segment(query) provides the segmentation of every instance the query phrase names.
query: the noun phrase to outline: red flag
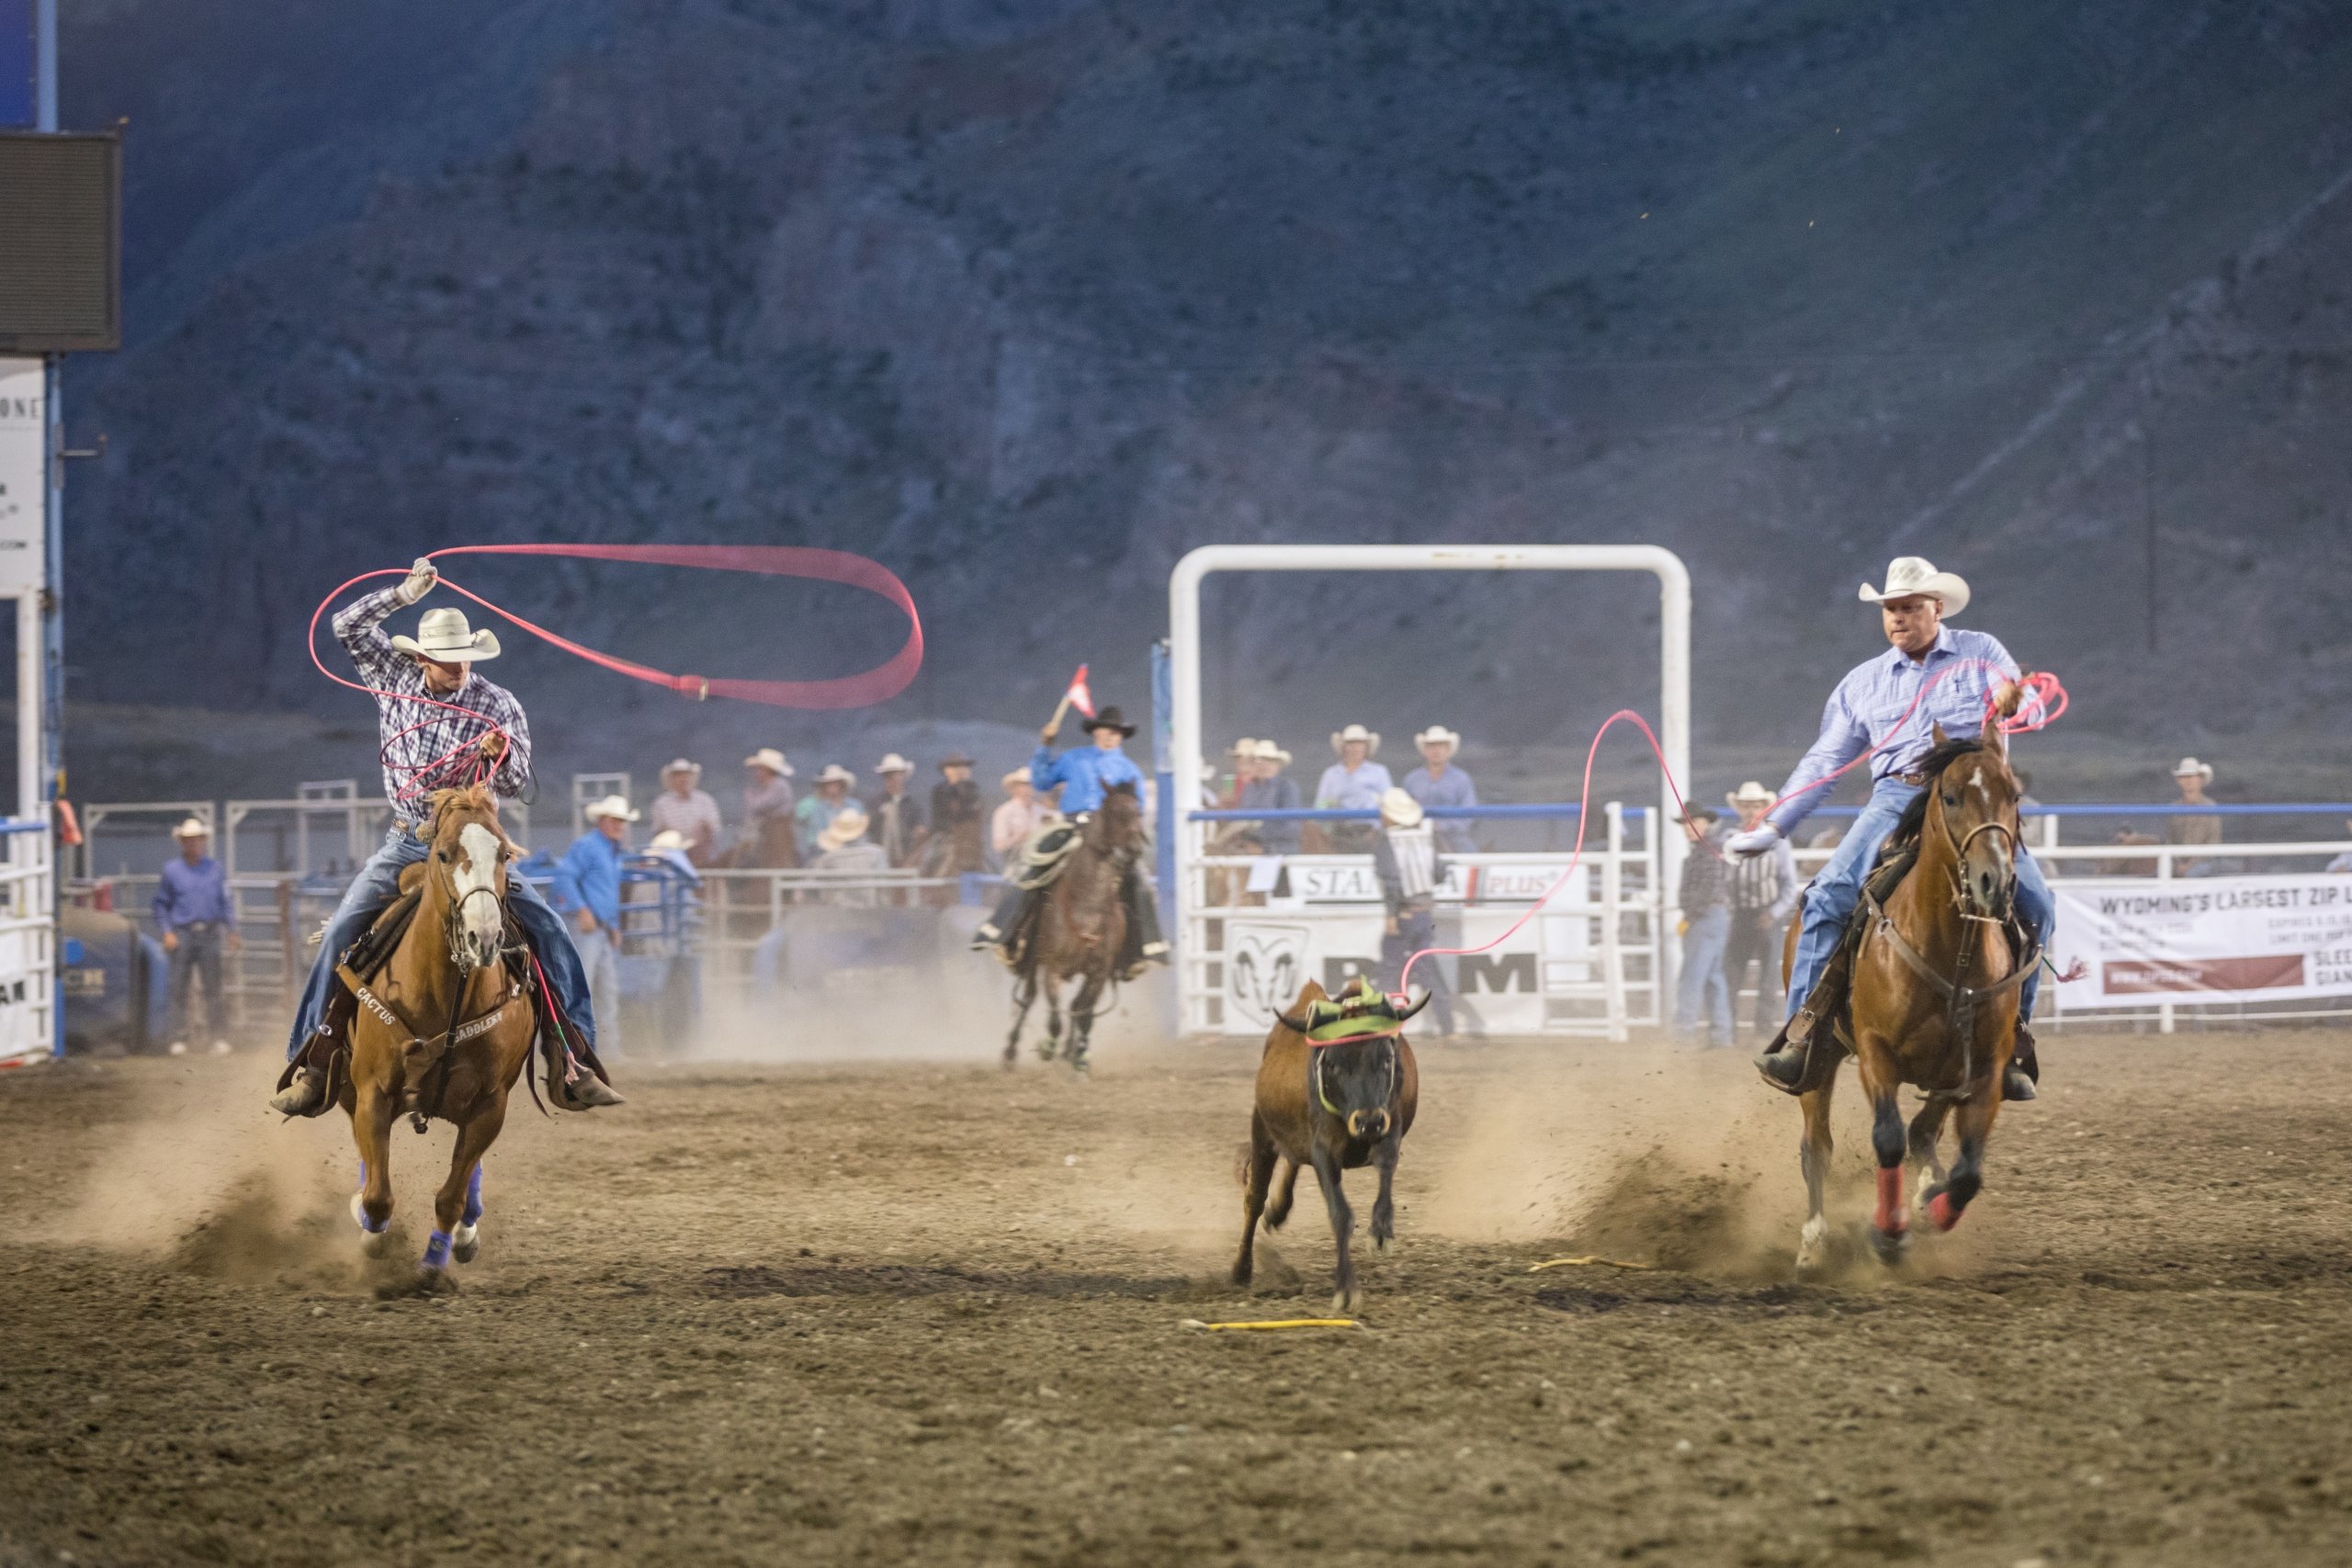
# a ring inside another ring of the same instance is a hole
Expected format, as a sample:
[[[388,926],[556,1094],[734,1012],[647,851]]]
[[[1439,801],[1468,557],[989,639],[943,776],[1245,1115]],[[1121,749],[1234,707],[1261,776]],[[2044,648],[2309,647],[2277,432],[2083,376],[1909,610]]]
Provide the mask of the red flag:
[[[1074,676],[1063,700],[1090,718],[1095,716],[1096,710],[1088,684],[1088,666],[1081,664]]]

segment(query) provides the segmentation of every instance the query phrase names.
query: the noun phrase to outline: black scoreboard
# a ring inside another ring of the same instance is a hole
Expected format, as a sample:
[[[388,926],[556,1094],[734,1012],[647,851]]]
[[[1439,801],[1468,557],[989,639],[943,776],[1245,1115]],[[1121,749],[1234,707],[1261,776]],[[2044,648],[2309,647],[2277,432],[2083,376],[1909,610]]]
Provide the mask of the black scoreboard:
[[[30,355],[117,349],[120,341],[121,139],[119,133],[0,133],[0,355]]]

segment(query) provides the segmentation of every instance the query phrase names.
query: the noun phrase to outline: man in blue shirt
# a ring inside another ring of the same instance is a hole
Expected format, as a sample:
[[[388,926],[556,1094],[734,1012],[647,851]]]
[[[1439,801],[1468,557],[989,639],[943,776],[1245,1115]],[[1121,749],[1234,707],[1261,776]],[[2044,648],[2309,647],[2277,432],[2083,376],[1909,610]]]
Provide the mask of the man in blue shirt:
[[[1058,728],[1049,723],[1029,767],[1034,789],[1041,795],[1060,786],[1060,808],[1069,822],[1047,822],[1033,839],[1031,849],[1045,849],[1051,835],[1069,832],[1100,807],[1108,788],[1125,784],[1141,796],[1144,774],[1121,749],[1123,741],[1136,733],[1117,706],[1107,706],[1085,721],[1091,744],[1055,755],[1050,749]],[[1134,864],[1125,868],[1120,891],[1127,913],[1127,937],[1113,970],[1124,980],[1139,976],[1148,962],[1168,963],[1168,945],[1162,938],[1151,896]],[[1013,962],[1013,940],[1054,878],[1050,874],[1030,886],[1011,884],[990,919],[977,930],[973,945],[976,951],[994,950],[1008,965]],[[1008,878],[1020,867],[1008,863]]]
[[[234,953],[241,946],[224,868],[208,853],[209,829],[202,820],[191,816],[174,829],[180,857],[164,865],[152,908],[162,943],[168,956],[171,1055],[186,1055],[191,1028],[190,988],[200,974],[215,1054],[228,1054],[227,1010],[222,978],[222,950]]]
[[[628,827],[640,816],[621,795],[604,797],[586,809],[591,829],[576,840],[555,867],[549,903],[572,924],[572,939],[585,971],[594,1008],[600,1025],[598,1039],[600,1054],[617,1053],[620,1043],[619,975],[617,964],[621,933],[621,869],[628,855]]]
[[[1442,726],[1433,726],[1415,736],[1415,742],[1428,766],[1407,773],[1401,786],[1425,809],[1450,807],[1475,807],[1479,804],[1472,777],[1451,763],[1462,739],[1458,734]],[[1449,854],[1475,853],[1478,848],[1470,829],[1470,818],[1433,819],[1439,847]]]
[[[2005,699],[2019,677],[2018,666],[1996,637],[1942,626],[1943,617],[1964,610],[1970,594],[1964,581],[1910,556],[1892,562],[1883,592],[1863,585],[1860,599],[1879,605],[1890,650],[1857,666],[1839,682],[1825,708],[1820,735],[1782,786],[1780,802],[1758,826],[1731,837],[1724,848],[1742,857],[1770,852],[1822,801],[1824,791],[1808,787],[1883,743],[1871,759],[1871,797],[1802,898],[1802,927],[1787,989],[1790,1016],[1778,1040],[1756,1060],[1767,1081],[1793,1094],[1803,1080],[1811,1032],[1842,1000],[1843,975],[1826,975],[1881,847],[1921,787],[1904,777],[1932,747],[1937,724],[1956,736],[1978,731],[1989,700]],[[2015,900],[2018,912],[2046,950],[2054,924],[2054,904],[2037,864],[2021,843],[2017,849]],[[2008,1100],[2032,1100],[2038,1069],[2029,1029],[2040,976],[2030,974],[2021,984],[2016,1049],[2003,1090]]]

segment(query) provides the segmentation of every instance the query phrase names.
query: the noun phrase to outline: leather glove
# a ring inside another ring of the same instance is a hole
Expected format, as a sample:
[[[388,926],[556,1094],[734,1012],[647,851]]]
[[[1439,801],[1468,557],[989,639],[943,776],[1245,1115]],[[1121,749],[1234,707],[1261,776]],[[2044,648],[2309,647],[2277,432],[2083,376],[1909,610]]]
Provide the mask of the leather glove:
[[[1724,841],[1724,849],[1729,853],[1743,857],[1751,857],[1767,852],[1782,838],[1780,829],[1766,822],[1755,829],[1734,834]]]
[[[404,605],[413,605],[427,594],[437,582],[437,570],[428,558],[420,557],[413,562],[410,574],[398,591],[401,603]]]

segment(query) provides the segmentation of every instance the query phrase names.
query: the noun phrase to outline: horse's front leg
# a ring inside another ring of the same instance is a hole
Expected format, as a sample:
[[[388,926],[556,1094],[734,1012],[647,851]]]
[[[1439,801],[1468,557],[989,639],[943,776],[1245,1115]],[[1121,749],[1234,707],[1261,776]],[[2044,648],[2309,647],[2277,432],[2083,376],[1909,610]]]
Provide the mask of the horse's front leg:
[[[1312,1162],[1325,1199],[1335,1244],[1337,1288],[1332,1302],[1333,1311],[1352,1311],[1361,1300],[1351,1252],[1352,1213],[1341,1189],[1341,1170],[1336,1155],[1317,1140],[1312,1151]]]
[[[1871,1235],[1871,1247],[1882,1262],[1891,1266],[1902,1259],[1908,1247],[1907,1211],[1902,1189],[1902,1168],[1909,1143],[1898,1102],[1899,1077],[1890,1045],[1880,1036],[1865,1033],[1857,1055],[1860,1081],[1872,1111],[1872,1148],[1876,1162],[1876,1191]]]
[[[1036,1047],[1040,1060],[1051,1062],[1060,1052],[1064,1023],[1060,993],[1060,980],[1051,974],[1040,971],[1036,982],[1042,988],[1048,1006],[1048,1017],[1046,1035]]]
[[[1982,1188],[1984,1151],[2001,1103],[2001,1074],[1996,1070],[1972,1087],[1971,1098],[1960,1106],[1957,1117],[1958,1152],[1948,1179],[1928,1189],[1925,1205],[1928,1217],[1939,1231],[1948,1231],[1958,1224],[1964,1211]]]
[[[1914,1200],[1924,1215],[1932,1189],[1946,1179],[1939,1153],[1939,1139],[1952,1102],[1939,1096],[1930,1096],[1912,1120],[1908,1132],[1908,1159],[1915,1168]]]
[[[1069,1042],[1065,1053],[1067,1061],[1075,1071],[1085,1072],[1089,1069],[1088,1052],[1096,1007],[1107,983],[1107,973],[1089,972],[1071,1004],[1071,1026]]]
[[[453,1254],[458,1261],[470,1262],[479,1250],[481,1160],[502,1129],[507,1103],[504,1091],[492,1094],[478,1113],[459,1125],[448,1174],[435,1196],[435,1226],[420,1266],[421,1282],[433,1289],[453,1288],[453,1281],[447,1281],[445,1269]]]
[[[361,1186],[352,1201],[352,1213],[363,1232],[362,1244],[370,1256],[379,1255],[385,1244],[393,1201],[390,1172],[390,1132],[395,1108],[388,1087],[373,1077],[355,1084],[355,1099],[350,1120],[361,1164]]]
[[[1808,1215],[1802,1230],[1796,1261],[1796,1271],[1801,1278],[1817,1274],[1826,1266],[1828,1231],[1825,1209],[1826,1175],[1834,1147],[1830,1121],[1830,1109],[1837,1080],[1833,1074],[1820,1088],[1808,1091],[1799,1098],[1804,1124],[1800,1145],[1800,1164],[1807,1188]]]
[[[1013,1019],[1006,1041],[1002,1056],[1003,1065],[1009,1071],[1016,1064],[1018,1041],[1027,1015],[1035,999],[1038,983],[1036,975],[1034,970],[1016,976],[1013,994]]]

